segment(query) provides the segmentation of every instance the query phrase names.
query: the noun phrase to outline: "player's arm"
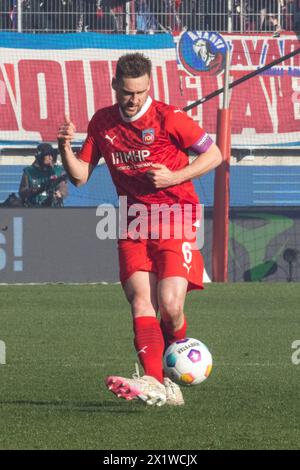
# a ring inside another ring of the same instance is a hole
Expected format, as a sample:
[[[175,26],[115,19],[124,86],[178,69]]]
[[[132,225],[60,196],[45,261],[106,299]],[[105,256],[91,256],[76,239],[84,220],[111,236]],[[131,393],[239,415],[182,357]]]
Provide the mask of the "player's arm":
[[[222,161],[222,156],[220,151],[206,132],[200,127],[185,113],[178,109],[171,109],[166,120],[166,129],[173,141],[177,142],[177,146],[182,149],[191,149],[197,156],[193,162],[185,167],[174,171],[170,170],[167,166],[160,164],[153,164],[151,169],[147,175],[156,188],[164,188],[169,186],[181,184],[191,179],[200,177],[217,167]]]
[[[79,186],[85,184],[88,180],[94,168],[94,166],[76,157],[71,147],[71,142],[74,138],[75,131],[75,127],[68,116],[66,114],[65,121],[59,129],[57,137],[58,142],[58,146],[64,168],[70,180],[75,186]]]
[[[195,158],[191,164],[177,171],[173,172],[173,184],[179,184],[192,179],[197,178],[204,175],[214,169],[221,164],[222,160],[222,156],[220,151],[216,144],[212,142],[208,149],[200,154]],[[195,149],[193,146],[193,150]]]
[[[192,179],[202,176],[217,167],[222,161],[222,156],[218,147],[213,143],[211,143],[210,147],[205,151],[197,156],[193,162],[180,170],[174,171],[169,170],[165,165],[159,164],[153,164],[152,166],[154,169],[147,172],[148,177],[156,188],[165,188],[171,186],[180,184]]]

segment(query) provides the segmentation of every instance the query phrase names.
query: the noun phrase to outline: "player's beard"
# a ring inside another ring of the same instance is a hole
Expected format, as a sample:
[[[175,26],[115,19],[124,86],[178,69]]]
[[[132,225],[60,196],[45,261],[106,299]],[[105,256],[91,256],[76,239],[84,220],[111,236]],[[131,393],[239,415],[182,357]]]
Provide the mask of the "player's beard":
[[[148,93],[143,99],[142,102],[140,101],[136,104],[130,103],[130,101],[120,106],[124,115],[130,118],[136,116],[142,109],[147,101],[148,97]]]
[[[139,105],[131,106],[127,104],[121,108],[125,116],[126,115],[128,117],[133,117],[141,110],[143,105]]]

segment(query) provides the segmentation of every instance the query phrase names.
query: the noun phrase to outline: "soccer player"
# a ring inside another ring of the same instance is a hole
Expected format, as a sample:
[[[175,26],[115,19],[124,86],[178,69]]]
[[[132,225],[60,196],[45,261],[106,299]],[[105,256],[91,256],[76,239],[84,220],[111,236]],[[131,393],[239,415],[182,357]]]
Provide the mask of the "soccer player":
[[[119,58],[112,84],[117,101],[115,105],[98,110],[89,122],[87,137],[78,155],[74,155],[70,145],[76,129],[67,115],[58,133],[58,144],[64,167],[73,183],[77,186],[86,183],[101,157],[105,159],[119,196],[127,196],[128,210],[135,204],[143,205],[150,215],[152,208],[160,206],[183,208],[190,205],[194,209],[199,203],[191,181],[213,169],[221,163],[222,157],[218,148],[204,130],[178,108],[152,99],[149,95],[151,71],[151,61],[141,53],[130,53]],[[162,360],[165,347],[175,341],[185,338],[187,325],[183,309],[187,290],[202,288],[203,260],[199,250],[195,249],[183,232],[180,238],[173,233],[176,223],[170,218],[170,236],[166,238],[155,230],[153,237],[132,237],[130,231],[118,241],[121,284],[131,306],[134,335],[134,344],[145,374],[142,378],[137,374],[130,378],[111,376],[106,378],[106,386],[119,397],[129,400],[138,398],[150,404],[162,405],[166,403],[172,405],[183,405],[184,401],[180,388],[163,374]],[[198,155],[189,166],[187,153],[190,148]],[[160,219],[156,228],[161,229]],[[156,318],[159,310],[160,321]]]

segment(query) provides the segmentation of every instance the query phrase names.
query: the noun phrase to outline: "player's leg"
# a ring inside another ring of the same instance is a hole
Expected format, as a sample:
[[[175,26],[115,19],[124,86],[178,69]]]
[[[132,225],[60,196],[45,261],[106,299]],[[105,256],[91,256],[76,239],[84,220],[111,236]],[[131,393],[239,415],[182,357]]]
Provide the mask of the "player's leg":
[[[193,250],[190,242],[172,239],[160,243],[157,250],[157,255],[155,259],[158,270],[158,276],[159,280],[157,289],[158,295],[158,301],[161,318],[161,327],[165,341],[165,347],[171,344],[175,341],[180,340],[186,337],[187,324],[184,312],[184,305],[187,291],[191,289],[202,289],[203,267],[203,260],[199,250]],[[184,405],[184,400],[181,391],[178,385],[165,378],[164,383],[166,391],[167,403],[171,405]]]
[[[126,296],[131,306],[133,320],[134,340],[134,344],[140,361],[146,375],[155,377],[159,382],[163,383],[163,377],[162,358],[164,347],[164,341],[158,320],[156,314],[158,309],[157,296],[157,277],[155,273],[138,271],[133,274],[127,281],[123,287]]]
[[[138,271],[131,275],[129,279],[123,284],[123,289],[127,299],[131,306],[131,310],[133,318],[148,316],[156,318],[158,308],[157,295],[157,276],[154,272]]]
[[[180,340],[186,337],[186,321],[184,313],[184,304],[187,291],[188,283],[187,279],[178,276],[176,277],[170,277],[162,279],[158,284],[158,300],[161,317],[161,330],[162,330],[166,347],[175,341]],[[173,382],[168,378],[164,378],[164,383],[166,391],[166,397],[168,405],[184,405],[184,399],[181,391],[178,385]]]
[[[186,319],[184,313],[184,305],[187,291],[193,289],[202,289],[203,269],[203,259],[199,250],[193,248],[193,244],[188,241],[176,239],[170,239],[160,243],[157,250],[155,259],[158,270],[158,297],[159,309],[161,317],[161,327],[164,335],[166,347],[175,341],[185,338],[187,328]]]
[[[187,281],[182,278],[170,278],[160,281],[159,286],[160,295],[158,295],[157,276],[153,273],[147,273],[137,272],[129,279],[124,288],[127,298],[131,305],[132,311],[135,335],[135,346],[140,360],[145,372],[146,376],[155,378],[165,386],[166,402],[169,405],[184,405],[184,400],[180,388],[169,379],[163,376],[163,368],[162,361],[165,343],[161,328],[156,316],[159,301],[161,300],[160,309],[166,308],[167,311],[171,313],[171,321],[172,325],[169,329],[172,339],[175,340],[180,337],[185,337],[185,320],[182,321],[183,310],[183,306],[187,288]],[[151,312],[154,316],[149,316]]]
[[[155,274],[150,272],[137,271],[131,275],[129,279],[122,285],[126,296],[131,306],[133,320],[134,338],[135,347],[140,361],[145,372],[144,377],[134,377],[131,379],[115,376],[111,376],[106,379],[106,384],[111,391],[120,397],[130,400],[138,397],[149,404],[155,404],[160,406],[166,402],[166,394],[163,382],[162,358],[164,349],[164,341],[159,322],[156,317],[157,307],[157,279]]]
[[[186,337],[186,333],[187,325],[184,313],[184,306],[188,285],[188,281],[184,277],[172,276],[163,279],[159,281],[157,291],[158,301],[161,318],[161,327],[164,337],[166,347],[175,341],[180,340]]]
[[[156,268],[151,257],[149,254],[148,241],[141,239],[135,240],[127,239],[119,241],[119,249],[120,277],[125,294],[131,306],[133,321],[133,327],[135,336],[134,341],[137,352],[146,374],[155,377],[158,381],[162,382],[162,366],[163,340],[162,335],[156,315],[158,307],[157,300],[157,281]]]

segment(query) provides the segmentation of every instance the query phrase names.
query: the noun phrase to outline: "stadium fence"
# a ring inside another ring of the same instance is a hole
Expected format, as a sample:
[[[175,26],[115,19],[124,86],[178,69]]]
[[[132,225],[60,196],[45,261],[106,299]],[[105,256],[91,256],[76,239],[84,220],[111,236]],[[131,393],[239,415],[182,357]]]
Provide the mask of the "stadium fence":
[[[149,33],[173,31],[177,33],[185,29],[190,30],[201,30],[225,32],[272,32],[277,35],[283,30],[300,30],[300,6],[298,0],[252,0],[146,0],[49,0],[5,0],[1,2],[0,21],[0,29],[4,31],[33,32],[71,32],[94,31],[105,33]]]

